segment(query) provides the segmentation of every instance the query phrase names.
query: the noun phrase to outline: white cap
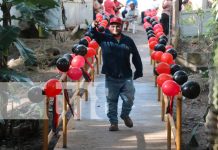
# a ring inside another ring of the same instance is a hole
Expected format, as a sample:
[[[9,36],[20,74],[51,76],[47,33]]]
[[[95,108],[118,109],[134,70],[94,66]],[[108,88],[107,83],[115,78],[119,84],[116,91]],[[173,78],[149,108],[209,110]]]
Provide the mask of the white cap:
[[[127,4],[129,5],[134,4],[134,3],[135,2],[131,1]]]

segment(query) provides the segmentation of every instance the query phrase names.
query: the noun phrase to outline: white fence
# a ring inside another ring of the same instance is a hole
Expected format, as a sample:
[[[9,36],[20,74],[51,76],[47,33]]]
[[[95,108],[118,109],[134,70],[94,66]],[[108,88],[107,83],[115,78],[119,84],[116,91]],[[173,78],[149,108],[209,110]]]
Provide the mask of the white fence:
[[[201,34],[205,34],[207,31],[207,29],[208,23],[211,17],[212,17],[211,14],[210,10],[205,10],[202,12],[198,11],[186,12],[181,12],[180,17],[180,21],[179,19],[180,25],[180,37],[193,36],[197,36]]]

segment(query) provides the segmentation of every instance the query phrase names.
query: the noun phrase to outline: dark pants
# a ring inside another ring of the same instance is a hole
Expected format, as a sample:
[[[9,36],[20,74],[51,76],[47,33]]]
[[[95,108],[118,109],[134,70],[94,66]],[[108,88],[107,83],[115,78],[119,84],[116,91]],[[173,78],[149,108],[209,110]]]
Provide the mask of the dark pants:
[[[141,23],[143,24],[144,23],[144,19],[145,15],[144,16],[144,11],[142,11],[141,14]]]
[[[165,35],[168,35],[169,33],[169,15],[168,15],[164,13],[162,13],[161,16],[160,23],[162,24]]]
[[[125,18],[126,13],[127,15],[127,10],[126,9],[122,11],[122,17]]]

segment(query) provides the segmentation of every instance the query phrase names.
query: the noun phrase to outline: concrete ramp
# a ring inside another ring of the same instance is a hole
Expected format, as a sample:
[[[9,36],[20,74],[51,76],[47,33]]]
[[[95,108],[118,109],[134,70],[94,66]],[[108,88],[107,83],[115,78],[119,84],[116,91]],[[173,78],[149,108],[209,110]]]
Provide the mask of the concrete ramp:
[[[165,123],[161,121],[161,110],[160,104],[157,100],[157,89],[154,85],[153,68],[150,64],[150,60],[148,48],[146,44],[147,40],[146,34],[143,28],[139,26],[136,34],[128,33],[123,33],[132,37],[136,44],[142,58],[144,69],[144,77],[134,81],[136,92],[134,104],[133,109],[130,115],[132,119],[134,124],[134,128],[129,128],[124,125],[123,120],[119,118],[119,131],[113,132],[108,131],[109,123],[106,114],[107,110],[104,86],[104,75],[97,75],[96,80],[93,87],[90,83],[89,88],[89,101],[81,101],[81,121],[70,119],[68,127],[68,134],[67,149],[74,150],[167,150],[167,135],[166,130]],[[62,136],[57,143],[55,150],[62,150]],[[119,104],[118,117],[120,114],[122,101],[120,98]]]

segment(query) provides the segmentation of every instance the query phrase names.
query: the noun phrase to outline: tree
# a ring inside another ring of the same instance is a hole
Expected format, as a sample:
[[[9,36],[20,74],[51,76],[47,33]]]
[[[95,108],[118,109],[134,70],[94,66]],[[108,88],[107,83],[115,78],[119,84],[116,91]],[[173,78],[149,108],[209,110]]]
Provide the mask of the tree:
[[[20,28],[15,26],[11,25],[11,20],[14,19],[31,23],[35,25],[36,24],[42,28],[46,29],[46,20],[44,15],[46,10],[53,8],[59,5],[53,0],[0,0],[0,7],[3,14],[1,19],[0,17],[0,22],[2,22],[2,25],[0,25],[0,106],[1,104],[0,111],[0,118],[7,118],[7,109],[6,111],[8,101],[7,88],[7,82],[11,81],[22,82],[28,82],[30,85],[32,82],[29,78],[13,70],[7,68],[8,54],[9,47],[14,44],[20,53],[22,58],[24,59],[25,65],[37,65],[37,61],[35,56],[33,50],[25,46],[25,45],[19,38],[20,32]],[[3,129],[1,135],[5,136],[7,124],[8,120],[4,120],[0,119],[0,129],[4,128]],[[21,17],[16,17],[11,15],[10,11],[12,6],[16,6],[16,8],[21,12]],[[4,84],[1,83],[4,82]]]
[[[210,106],[208,113],[206,117],[206,125],[205,123],[206,128],[208,143],[209,143],[208,146],[209,149],[214,149],[214,150],[218,149],[218,142],[217,144],[218,138],[218,126],[217,128],[218,120],[217,118],[218,114],[218,43],[217,45],[218,39],[218,0],[213,0],[212,7],[213,19],[211,23],[210,30],[209,34],[213,43],[214,47],[210,67],[209,65],[210,84],[209,102]]]

